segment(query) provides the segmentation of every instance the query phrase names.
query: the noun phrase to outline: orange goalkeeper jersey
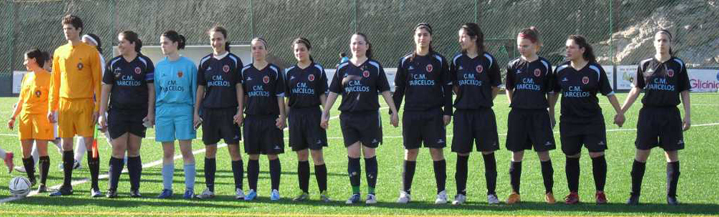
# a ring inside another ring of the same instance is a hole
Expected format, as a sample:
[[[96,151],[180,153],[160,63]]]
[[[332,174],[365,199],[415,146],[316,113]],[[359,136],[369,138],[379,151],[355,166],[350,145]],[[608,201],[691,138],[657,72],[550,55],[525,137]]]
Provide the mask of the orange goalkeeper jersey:
[[[50,85],[49,110],[54,111],[58,110],[59,99],[92,99],[95,95],[99,98],[101,87],[101,76],[102,66],[98,50],[94,47],[83,43],[79,43],[74,46],[69,43],[56,48],[53,57],[53,68],[52,77]],[[99,99],[95,101],[94,111],[98,111],[99,107]]]

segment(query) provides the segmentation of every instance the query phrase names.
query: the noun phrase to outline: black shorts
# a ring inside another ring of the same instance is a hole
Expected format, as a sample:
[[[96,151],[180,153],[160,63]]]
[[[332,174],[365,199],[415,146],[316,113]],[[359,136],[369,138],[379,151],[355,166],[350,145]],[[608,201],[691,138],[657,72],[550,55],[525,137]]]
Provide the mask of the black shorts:
[[[442,148],[446,147],[446,132],[443,117],[442,109],[435,109],[424,111],[404,111],[402,119],[402,128],[403,142],[405,149],[419,149],[424,143],[424,147],[433,148]]]
[[[284,148],[283,131],[276,127],[276,122],[277,116],[247,116],[244,120],[243,134],[244,136],[244,146],[246,154],[277,154],[284,153]]]
[[[110,109],[108,112],[108,117],[107,122],[110,135],[111,139],[115,139],[121,136],[126,133],[130,133],[137,136],[144,138],[146,135],[146,128],[143,124],[143,120],[147,115],[147,109]]]
[[[382,142],[382,126],[379,111],[371,111],[367,112],[342,112],[340,115],[340,124],[344,139],[345,147],[347,147],[359,141],[363,146],[371,148],[377,148]]]
[[[508,130],[506,144],[506,148],[512,152],[516,152],[533,149],[537,152],[542,152],[556,149],[556,146],[549,115],[546,109],[518,109],[514,108],[510,110],[508,117]]]
[[[217,144],[222,138],[226,144],[230,144],[237,145],[241,139],[240,127],[234,121],[234,116],[237,112],[237,108],[219,108],[215,109],[209,108],[204,108],[201,115],[203,120],[202,125],[202,139],[204,144],[208,145]]]
[[[315,107],[311,108],[291,108],[288,118],[289,122],[289,144],[293,151],[298,151],[307,149],[316,150],[320,150],[328,145],[326,131],[320,126],[321,116],[321,111],[319,107]]]
[[[682,121],[678,107],[668,107],[664,108],[650,107],[643,107],[640,111],[637,126],[637,138],[635,142],[636,148],[642,150],[648,150],[658,146],[667,151],[672,151],[684,149],[685,144],[684,143],[683,136]]]
[[[589,152],[602,152],[607,149],[606,130],[603,117],[601,117],[596,120],[589,123],[572,123],[560,122],[560,138],[562,151],[567,155],[575,155],[581,152],[582,146],[585,146]]]
[[[470,153],[473,149],[473,143],[474,141],[477,151],[482,151],[482,152],[499,150],[499,144],[497,127],[495,114],[491,108],[481,108],[483,109],[471,110],[457,110],[454,114],[453,129],[454,135],[452,141],[452,152],[461,153]]]

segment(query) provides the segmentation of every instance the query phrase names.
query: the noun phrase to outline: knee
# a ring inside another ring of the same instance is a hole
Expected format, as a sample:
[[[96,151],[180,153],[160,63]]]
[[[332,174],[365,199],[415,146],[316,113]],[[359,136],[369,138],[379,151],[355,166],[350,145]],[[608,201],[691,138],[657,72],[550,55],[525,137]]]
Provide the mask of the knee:
[[[541,162],[542,160],[542,162],[551,160],[549,153],[546,151],[544,152],[539,152],[538,155]]]
[[[252,160],[259,160],[259,155],[257,154],[251,154],[250,156],[249,154],[249,159]]]
[[[410,161],[416,161],[417,156],[419,151],[418,149],[407,149],[405,152],[405,160]]]
[[[267,159],[272,160],[277,160],[278,159],[278,155],[271,154],[266,156],[269,158]]]
[[[437,149],[431,148],[430,151],[431,156],[434,161],[439,161],[444,160],[443,149]]]
[[[309,157],[309,154],[307,150],[299,150],[301,151],[297,151],[298,162],[299,161],[307,161]]]
[[[592,158],[596,158],[604,156],[604,152],[589,152],[589,156]]]

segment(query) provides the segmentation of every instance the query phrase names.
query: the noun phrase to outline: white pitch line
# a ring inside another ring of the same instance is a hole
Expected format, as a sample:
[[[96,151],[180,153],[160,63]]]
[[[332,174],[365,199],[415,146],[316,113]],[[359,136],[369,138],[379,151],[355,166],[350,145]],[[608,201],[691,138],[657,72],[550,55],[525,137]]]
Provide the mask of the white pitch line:
[[[160,159],[161,160],[154,161],[149,163],[143,164],[142,168],[147,168],[157,166],[162,164],[164,160]],[[0,199],[0,204],[17,200],[23,199],[24,197],[12,197]],[[91,180],[88,178],[84,179],[78,180],[71,182],[71,185],[74,186],[86,183]],[[193,151],[193,155],[195,155],[206,152],[205,148]],[[110,176],[107,174],[103,174],[98,177],[98,179],[106,179]],[[48,189],[55,189],[60,188],[63,184],[59,184],[54,186],[49,187]],[[173,161],[183,158],[181,154],[174,156]],[[36,191],[33,191],[25,197],[30,197],[37,195]],[[227,144],[218,144],[218,149],[223,148],[227,146]],[[0,136],[17,136],[17,134],[0,134]],[[125,168],[121,173],[126,173],[129,171]],[[334,116],[329,119],[335,119],[339,118],[339,116]],[[383,107],[382,110],[389,107]],[[288,130],[288,127],[283,130]]]

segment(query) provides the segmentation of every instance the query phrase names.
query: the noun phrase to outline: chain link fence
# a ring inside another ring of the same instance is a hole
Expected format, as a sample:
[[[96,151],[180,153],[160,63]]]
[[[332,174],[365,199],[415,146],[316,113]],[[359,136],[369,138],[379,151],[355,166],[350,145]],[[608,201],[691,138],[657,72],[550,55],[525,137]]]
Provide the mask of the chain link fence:
[[[268,40],[271,57],[282,67],[295,61],[289,44],[293,39],[300,36],[308,38],[312,42],[314,59],[331,69],[338,61],[340,52],[349,52],[349,39],[352,33],[358,31],[367,34],[375,56],[385,67],[396,67],[399,58],[413,50],[412,28],[419,22],[428,22],[434,27],[433,47],[449,59],[458,52],[457,31],[464,22],[477,22],[485,33],[487,51],[493,54],[502,65],[519,56],[516,50],[516,35],[521,29],[536,26],[540,31],[540,37],[544,44],[539,54],[548,59],[555,65],[563,61],[564,43],[569,34],[583,34],[593,45],[602,65],[634,64],[653,53],[651,38],[658,28],[669,28],[675,35],[675,52],[687,62],[690,67],[719,67],[719,24],[715,21],[719,16],[716,0],[572,0],[453,0],[449,1],[423,0],[137,0],[0,0],[0,51],[0,96],[11,95],[12,71],[24,70],[22,52],[34,47],[51,52],[65,42],[60,23],[62,17],[69,13],[82,17],[85,26],[84,33],[93,33],[101,37],[103,44],[103,55],[109,60],[118,32],[131,29],[139,34],[145,45],[158,45],[161,32],[172,29],[186,36],[189,45],[210,45],[205,31],[217,24],[225,26],[229,32],[229,40],[234,44],[248,44],[253,37],[260,36]]]

